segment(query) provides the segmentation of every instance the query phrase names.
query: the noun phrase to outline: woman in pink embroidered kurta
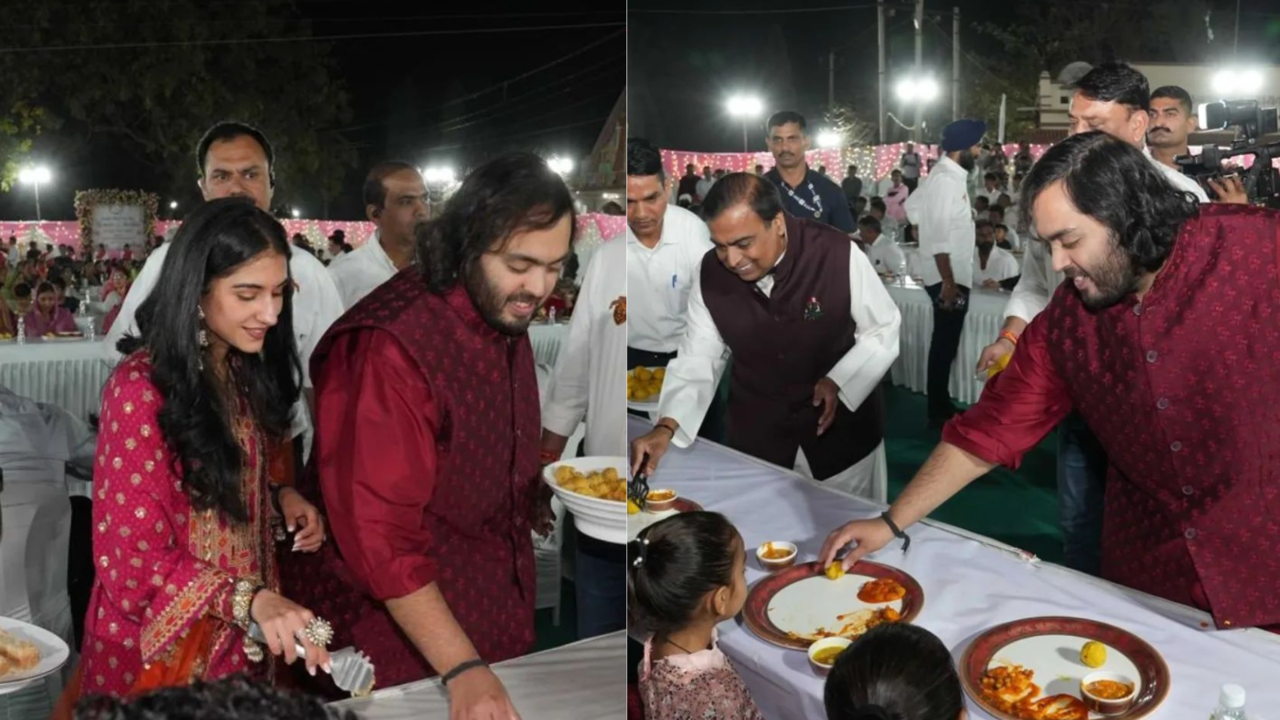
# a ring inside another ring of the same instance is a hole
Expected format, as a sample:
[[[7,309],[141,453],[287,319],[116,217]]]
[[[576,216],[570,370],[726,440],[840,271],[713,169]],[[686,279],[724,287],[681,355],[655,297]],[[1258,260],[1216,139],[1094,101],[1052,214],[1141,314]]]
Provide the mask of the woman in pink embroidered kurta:
[[[80,680],[82,694],[128,695],[150,665],[181,667],[179,682],[245,672],[271,680],[271,664],[250,661],[254,646],[245,633],[249,619],[263,626],[271,654],[294,660],[293,639],[313,618],[310,612],[278,594],[273,504],[291,526],[303,526],[295,539],[295,550],[316,551],[323,541],[323,526],[315,509],[295,491],[268,485],[266,449],[287,431],[290,407],[297,394],[290,316],[286,234],[276,221],[244,200],[232,199],[210,202],[188,217],[175,241],[156,288],[137,314],[142,338],[125,338],[120,347],[127,355],[105,386],[95,477],[94,552],[97,573],[86,624]],[[177,655],[188,638],[202,637],[208,631],[207,646],[188,664]],[[306,641],[308,670],[328,664],[325,652]],[[237,597],[249,604],[248,616],[237,617],[233,603]],[[236,584],[251,580],[252,593]]]

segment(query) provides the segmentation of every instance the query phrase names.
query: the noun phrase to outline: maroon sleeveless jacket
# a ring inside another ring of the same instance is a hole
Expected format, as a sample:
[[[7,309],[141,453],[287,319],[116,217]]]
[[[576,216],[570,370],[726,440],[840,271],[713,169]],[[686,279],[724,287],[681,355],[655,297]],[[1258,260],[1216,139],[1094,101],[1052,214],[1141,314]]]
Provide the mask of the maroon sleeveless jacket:
[[[540,406],[532,349],[527,336],[509,337],[489,327],[460,286],[441,297],[428,292],[417,268],[408,268],[377,289],[332,326],[313,354],[313,368],[321,364],[335,341],[347,333],[381,331],[394,336],[422,373],[440,411],[441,429],[435,443],[439,461],[435,490],[423,518],[435,541],[432,550],[439,572],[437,584],[455,617],[484,660],[493,663],[529,652],[534,642],[535,567],[531,531],[531,514],[539,483]],[[331,540],[311,564],[292,553],[288,559],[303,576],[295,580],[316,613],[332,621],[339,635],[332,647],[355,641],[376,663],[379,688],[411,681],[435,673],[381,604],[355,593],[349,574]],[[317,503],[327,515],[341,510]],[[307,483],[314,497],[314,472]]]
[[[701,264],[701,293],[720,334],[733,353],[730,382],[728,443],[734,448],[782,467],[793,467],[798,447],[802,448],[816,479],[827,479],[870,455],[883,439],[883,409],[878,389],[854,412],[838,401],[835,422],[821,438],[815,434],[822,407],[813,407],[814,387],[855,344],[856,323],[850,315],[849,265],[853,244],[847,236],[825,224],[786,216],[787,249],[774,274],[775,281],[770,298],[726,268],[711,250]]]
[[[1100,312],[1088,311],[1071,285],[1065,283],[1038,322],[1047,323],[1050,355],[1069,386],[1073,401],[1106,450],[1109,458],[1103,538],[1103,576],[1148,593],[1211,610],[1221,627],[1280,625],[1280,448],[1280,217],[1268,210],[1202,204],[1200,216],[1184,224],[1171,255],[1141,303],[1132,297]]]

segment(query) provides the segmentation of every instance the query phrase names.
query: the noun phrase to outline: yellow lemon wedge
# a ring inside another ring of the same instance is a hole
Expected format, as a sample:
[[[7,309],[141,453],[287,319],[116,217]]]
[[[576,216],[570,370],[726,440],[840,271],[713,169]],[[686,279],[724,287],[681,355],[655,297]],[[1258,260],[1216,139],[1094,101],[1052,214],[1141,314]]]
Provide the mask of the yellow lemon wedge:
[[[1090,641],[1083,646],[1081,651],[1080,658],[1082,663],[1091,668],[1098,668],[1105,664],[1107,653],[1105,645],[1096,641]]]
[[[633,500],[627,499],[627,511],[628,515],[640,513],[640,508]]]
[[[825,573],[828,578],[832,580],[836,580],[845,575],[845,571],[841,562],[839,561],[834,561],[826,569]]]

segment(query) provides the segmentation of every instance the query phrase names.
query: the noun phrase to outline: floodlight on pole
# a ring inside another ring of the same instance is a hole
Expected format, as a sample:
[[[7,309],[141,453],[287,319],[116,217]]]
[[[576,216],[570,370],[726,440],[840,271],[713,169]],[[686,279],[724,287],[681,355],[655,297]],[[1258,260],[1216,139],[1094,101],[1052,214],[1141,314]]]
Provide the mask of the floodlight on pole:
[[[727,102],[726,108],[729,115],[741,119],[743,134],[743,152],[749,152],[748,131],[748,125],[749,121],[760,116],[764,111],[764,103],[759,97],[747,95],[738,95],[730,98]]]
[[[839,148],[843,143],[843,136],[837,132],[828,130],[817,133],[817,144],[822,148]]]
[[[29,166],[22,169],[19,173],[19,181],[24,184],[29,184],[33,186],[36,206],[37,221],[42,221],[39,193],[39,188],[41,184],[47,184],[51,182],[52,176],[51,172],[47,166]]]

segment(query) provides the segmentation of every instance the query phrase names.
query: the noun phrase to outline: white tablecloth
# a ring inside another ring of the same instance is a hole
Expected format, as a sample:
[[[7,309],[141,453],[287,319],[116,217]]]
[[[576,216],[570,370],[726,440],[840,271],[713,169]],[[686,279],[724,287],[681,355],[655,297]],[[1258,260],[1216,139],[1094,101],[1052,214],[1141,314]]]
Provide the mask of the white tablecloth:
[[[78,418],[85,419],[88,413],[99,411],[101,391],[109,376],[111,369],[104,360],[101,340],[45,342],[39,339],[30,339],[24,346],[11,341],[0,343],[0,383],[17,394],[41,402],[57,405]]]
[[[1247,689],[1249,707],[1276,719],[1280,696],[1280,637],[1258,630],[1213,631],[1199,629],[1207,615],[1045,563],[1031,562],[1006,546],[939,524],[927,523],[911,528],[912,552],[903,556],[896,542],[869,558],[905,570],[919,581],[927,597],[916,623],[937,634],[958,658],[973,637],[992,626],[1026,617],[1063,615],[1097,619],[1127,629],[1155,646],[1171,669],[1170,695],[1150,720],[1204,718],[1214,709],[1222,683],[1239,683]],[[877,516],[883,509],[723,447],[700,440],[687,450],[672,448],[663,459],[655,480],[710,510],[723,513],[737,526],[749,551],[748,583],[764,578],[750,551],[769,539],[797,543],[801,561],[814,561],[829,530],[852,518]],[[721,647],[732,659],[766,718],[823,720],[822,681],[813,675],[803,653],[766,644],[737,622],[720,624]],[[628,433],[634,438],[651,427],[631,419]],[[969,701],[970,718],[986,720],[991,717]]]
[[[536,364],[544,364],[554,368],[561,344],[567,332],[568,326],[567,322],[561,322],[551,325],[541,322],[535,322],[529,326],[528,334],[533,347]]]
[[[891,370],[893,384],[905,386],[916,392],[926,393],[928,358],[933,323],[932,302],[923,287],[909,282],[905,287],[894,284],[886,287],[902,314],[899,355]],[[979,289],[971,293],[959,351],[951,371],[950,394],[953,399],[970,404],[977,401],[983,386],[975,377],[974,368],[983,349],[997,338],[1003,323],[1003,311],[1009,296],[1008,292]]]
[[[524,720],[620,720],[626,716],[626,656],[625,631],[620,631],[497,664],[492,668],[504,685],[516,709]],[[333,706],[354,711],[367,720],[418,720],[424,718],[447,718],[449,713],[448,695],[435,678],[375,692],[370,698],[337,702]]]

